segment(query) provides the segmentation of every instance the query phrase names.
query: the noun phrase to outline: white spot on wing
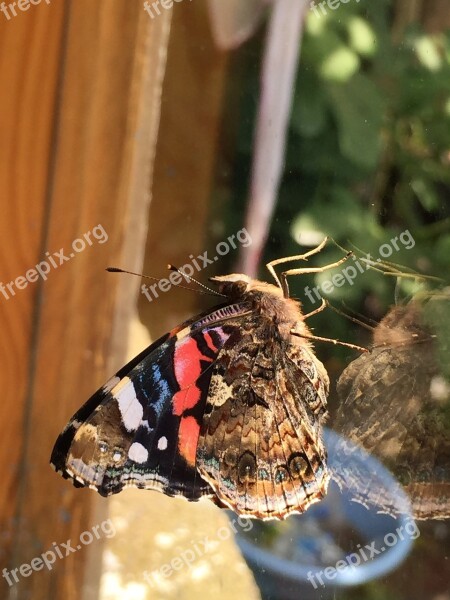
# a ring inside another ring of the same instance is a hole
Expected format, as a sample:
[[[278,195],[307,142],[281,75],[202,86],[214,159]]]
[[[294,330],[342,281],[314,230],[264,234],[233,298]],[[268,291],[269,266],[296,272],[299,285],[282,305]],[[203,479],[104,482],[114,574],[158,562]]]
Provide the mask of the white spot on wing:
[[[147,461],[148,457],[148,452],[146,448],[141,444],[135,441],[130,447],[128,454],[128,457],[135,462],[139,463],[143,463]]]
[[[159,450],[164,450],[166,449],[168,445],[168,441],[166,437],[164,436],[162,436],[158,441],[158,442],[157,446]]]
[[[113,455],[113,461],[118,462],[122,457],[122,452],[118,451],[115,451]]]
[[[128,377],[124,377],[117,386],[112,389],[111,392],[118,403],[119,408],[124,425],[127,431],[135,431],[139,426],[143,416],[143,408],[136,396],[133,384]]]

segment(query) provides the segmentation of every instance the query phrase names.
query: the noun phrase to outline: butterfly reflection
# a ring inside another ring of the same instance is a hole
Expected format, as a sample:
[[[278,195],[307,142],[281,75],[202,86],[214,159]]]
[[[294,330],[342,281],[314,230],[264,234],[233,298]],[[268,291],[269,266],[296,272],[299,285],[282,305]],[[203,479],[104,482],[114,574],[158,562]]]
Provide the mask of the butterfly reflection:
[[[450,516],[450,294],[436,294],[425,299],[414,299],[406,305],[393,307],[374,330],[372,350],[351,363],[340,376],[337,387],[340,403],[333,429],[351,443],[338,439],[335,448],[330,449],[332,478],[351,492],[354,500],[369,508],[395,516],[410,511],[416,519],[442,519]],[[373,467],[366,469],[361,467],[361,457],[366,451],[375,456],[390,469],[399,482],[398,494],[384,487],[381,475]],[[405,503],[403,489],[409,498],[409,503]],[[354,443],[362,449],[355,449]]]

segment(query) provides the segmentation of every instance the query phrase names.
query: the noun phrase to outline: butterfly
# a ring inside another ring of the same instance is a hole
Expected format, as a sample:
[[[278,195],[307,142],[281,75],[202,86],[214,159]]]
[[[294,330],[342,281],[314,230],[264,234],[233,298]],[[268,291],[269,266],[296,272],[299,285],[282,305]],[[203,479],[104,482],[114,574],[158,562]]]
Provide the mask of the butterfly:
[[[352,493],[356,501],[370,508],[393,515],[411,511],[415,519],[442,519],[450,517],[450,335],[450,295],[435,293],[425,297],[416,297],[407,304],[394,306],[375,328],[372,350],[350,363],[340,376],[337,387],[340,402],[334,427],[344,438],[380,459],[394,474],[409,498],[408,507],[401,502],[402,492],[398,493],[398,499],[384,490],[376,472],[361,471],[358,466],[356,446],[342,442],[332,452],[340,458],[331,465],[332,478]]]
[[[274,266],[292,260],[304,260],[321,250],[328,239],[303,255],[275,260],[266,265],[277,285],[251,279],[245,275],[234,274],[209,278],[225,298],[223,303],[185,322],[155,342],[120,370],[79,409],[56,440],[50,461],[56,471],[79,487],[88,486],[106,497],[129,487],[156,490],[171,496],[181,496],[193,501],[205,497],[242,515],[262,519],[282,519],[292,513],[301,513],[326,494],[329,478],[321,427],[327,415],[328,374],[311,347],[312,335],[304,320],[318,311],[303,315],[298,301],[289,297],[287,275],[316,272],[335,267],[349,258],[351,252],[337,262],[323,267],[287,270],[277,276]]]

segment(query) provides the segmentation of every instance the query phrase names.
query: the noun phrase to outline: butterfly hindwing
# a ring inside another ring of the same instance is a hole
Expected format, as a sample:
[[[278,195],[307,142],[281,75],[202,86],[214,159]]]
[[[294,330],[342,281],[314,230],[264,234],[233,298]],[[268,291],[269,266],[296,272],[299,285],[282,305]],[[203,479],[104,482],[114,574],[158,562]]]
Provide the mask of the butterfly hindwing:
[[[258,315],[253,315],[245,320],[219,353],[213,371],[205,414],[201,431],[197,462],[200,473],[211,485],[222,502],[240,514],[261,518],[282,518],[293,512],[302,512],[325,494],[328,479],[325,463],[326,454],[320,434],[318,414],[324,415],[328,379],[320,362],[316,359],[311,363],[312,355],[303,344],[283,344],[269,324]]]

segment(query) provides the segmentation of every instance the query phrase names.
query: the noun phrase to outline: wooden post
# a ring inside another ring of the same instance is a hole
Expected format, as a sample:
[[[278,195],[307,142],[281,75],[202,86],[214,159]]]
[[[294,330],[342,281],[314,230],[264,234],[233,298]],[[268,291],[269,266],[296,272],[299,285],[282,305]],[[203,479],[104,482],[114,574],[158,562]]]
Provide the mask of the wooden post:
[[[1,578],[1,597],[44,599],[53,598],[80,599],[87,551],[83,546],[66,558],[57,558],[50,571],[44,566],[34,572],[24,566],[47,551],[71,540],[76,547],[80,534],[95,525],[91,517],[94,492],[75,490],[51,470],[48,462],[53,443],[68,418],[124,359],[126,333],[133,299],[140,283],[105,273],[106,265],[124,263],[140,270],[144,252],[153,155],[159,119],[160,97],[170,19],[170,10],[153,20],[144,12],[141,0],[116,0],[112,2],[75,1],[29,4],[26,12],[16,9],[16,16],[0,14],[0,131],[3,214],[0,223],[2,240],[1,279],[4,285],[14,280],[9,297],[0,293],[2,384],[0,458],[3,469],[0,503],[1,533],[1,568],[7,567],[9,576]],[[26,285],[20,278],[41,261],[51,262],[51,256],[56,261],[46,276]],[[60,264],[60,248],[69,259]]]

